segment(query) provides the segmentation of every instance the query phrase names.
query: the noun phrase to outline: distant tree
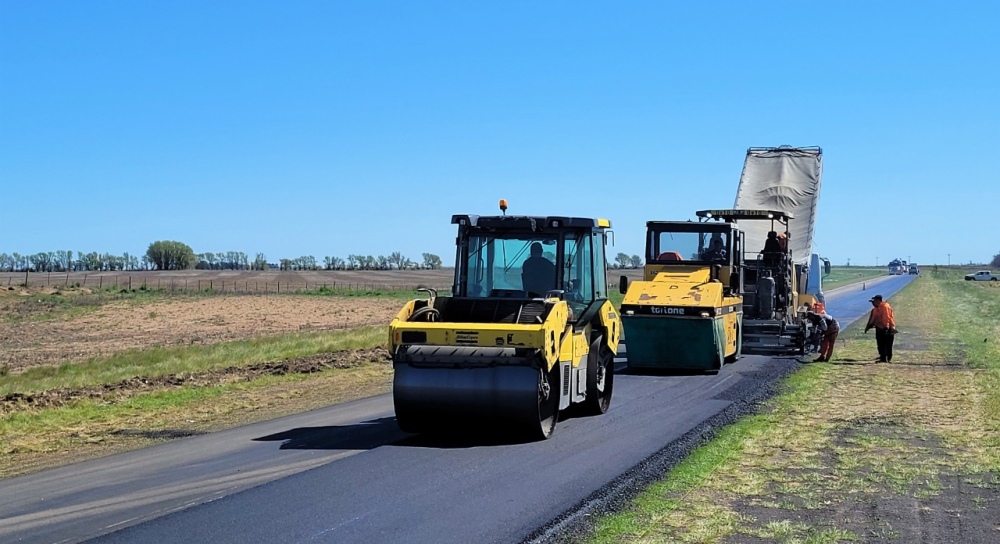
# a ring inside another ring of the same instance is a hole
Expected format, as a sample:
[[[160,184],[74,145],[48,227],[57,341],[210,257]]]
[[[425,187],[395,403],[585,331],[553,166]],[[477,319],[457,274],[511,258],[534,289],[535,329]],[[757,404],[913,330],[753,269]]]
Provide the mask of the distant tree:
[[[637,268],[641,267],[643,263],[643,258],[638,255],[633,255],[630,259],[630,263],[633,268]]]
[[[624,253],[618,253],[615,259],[619,268],[625,268],[629,266],[631,262],[631,257]]]
[[[52,258],[51,254],[44,252],[38,253],[28,257],[30,264],[30,269],[37,272],[47,271],[51,271]]]
[[[80,257],[79,262],[81,270],[90,271],[96,271],[101,270],[102,264],[100,256],[97,252],[91,252],[86,254],[80,253]]]
[[[442,263],[441,258],[437,255],[429,253],[422,253],[423,263],[423,267],[431,269],[439,269],[442,267]]]
[[[253,270],[268,270],[268,265],[265,254],[261,253],[257,253],[255,258],[251,266]]]
[[[999,253],[995,255],[994,256],[990,264],[991,267],[996,268],[1000,268],[1000,253]]]
[[[188,245],[175,241],[157,241],[150,244],[146,254],[155,269],[162,270],[180,270],[193,268],[196,263],[196,257],[194,251]]]
[[[409,260],[398,251],[390,254],[388,258],[391,265],[394,265],[398,269],[403,269]]]

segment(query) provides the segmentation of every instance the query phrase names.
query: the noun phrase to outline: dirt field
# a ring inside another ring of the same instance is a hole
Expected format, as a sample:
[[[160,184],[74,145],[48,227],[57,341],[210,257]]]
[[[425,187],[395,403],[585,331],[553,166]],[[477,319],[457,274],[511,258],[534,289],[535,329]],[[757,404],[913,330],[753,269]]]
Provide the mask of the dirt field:
[[[55,365],[96,356],[105,356],[131,349],[215,343],[300,331],[325,331],[371,325],[385,325],[400,308],[399,299],[314,297],[271,294],[211,296],[161,300],[141,303],[126,300],[114,302],[72,318],[39,319],[30,315],[18,320],[0,319],[0,366],[6,365],[11,373],[41,365]],[[26,304],[31,294],[50,293],[52,289],[35,289],[28,291],[20,289],[0,297],[0,316],[8,316],[45,310]]]

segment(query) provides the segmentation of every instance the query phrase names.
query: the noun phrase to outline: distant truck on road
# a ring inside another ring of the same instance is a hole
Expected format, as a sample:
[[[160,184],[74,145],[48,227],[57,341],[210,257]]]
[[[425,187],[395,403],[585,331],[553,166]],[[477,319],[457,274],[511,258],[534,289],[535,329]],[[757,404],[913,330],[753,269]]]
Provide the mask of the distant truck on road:
[[[964,277],[966,281],[998,281],[998,277],[988,270],[980,270],[973,274],[968,274]]]

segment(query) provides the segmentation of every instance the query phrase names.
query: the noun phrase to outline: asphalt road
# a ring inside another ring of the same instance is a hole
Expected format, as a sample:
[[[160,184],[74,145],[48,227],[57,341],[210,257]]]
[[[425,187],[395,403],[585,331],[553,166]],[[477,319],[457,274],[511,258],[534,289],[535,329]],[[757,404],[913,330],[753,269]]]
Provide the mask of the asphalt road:
[[[523,444],[491,443],[483,439],[444,442],[406,435],[396,428],[389,394],[230,430],[176,440],[158,446],[16,478],[0,481],[0,542],[78,542],[93,538],[100,542],[519,542],[575,507],[656,452],[776,378],[767,371],[775,361],[763,356],[748,356],[714,376],[617,376],[611,411],[603,416],[563,420],[550,440]],[[827,309],[845,325],[868,312],[870,295],[890,296],[911,280],[910,276],[888,277],[828,292]]]

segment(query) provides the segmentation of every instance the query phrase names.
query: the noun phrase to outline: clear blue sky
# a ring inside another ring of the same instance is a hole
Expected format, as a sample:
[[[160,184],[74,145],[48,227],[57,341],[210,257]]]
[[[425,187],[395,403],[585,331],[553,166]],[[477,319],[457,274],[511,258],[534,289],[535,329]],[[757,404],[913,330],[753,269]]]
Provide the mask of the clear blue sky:
[[[66,250],[142,254],[153,240],[180,240],[199,252],[240,251],[278,258],[401,252],[417,261],[424,251],[454,260],[452,213],[495,214],[497,199],[508,198],[512,213],[599,216],[613,220],[617,252],[641,253],[645,220],[690,219],[696,209],[731,206],[748,146],[822,145],[825,163],[815,249],[839,264],[882,264],[897,256],[927,263],[985,262],[1000,251],[996,207],[1000,201],[1000,2],[441,2],[352,2],[0,1],[0,253]]]

